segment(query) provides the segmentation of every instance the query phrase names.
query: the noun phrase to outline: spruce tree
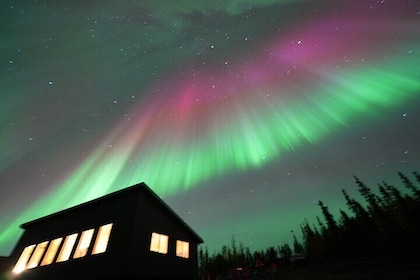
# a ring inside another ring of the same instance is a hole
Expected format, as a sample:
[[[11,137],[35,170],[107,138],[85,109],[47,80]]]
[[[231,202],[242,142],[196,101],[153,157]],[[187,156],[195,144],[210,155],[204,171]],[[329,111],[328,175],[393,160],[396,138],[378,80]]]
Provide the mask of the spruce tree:
[[[367,185],[360,181],[358,177],[354,176],[357,186],[358,184],[358,189],[359,193],[363,196],[368,204],[368,209],[370,214],[377,217],[373,217],[376,219],[382,219],[382,212],[378,202],[380,199],[374,194],[370,188],[366,186]]]
[[[398,174],[402,181],[405,187],[411,191],[415,196],[415,199],[418,201],[420,201],[420,190],[411,182],[409,178],[402,173],[400,172],[398,172]]]
[[[329,232],[334,231],[334,233],[337,229],[337,225],[334,219],[332,214],[329,212],[328,207],[324,205],[322,201],[318,201],[318,205],[321,207],[322,213],[327,224],[327,228]]]

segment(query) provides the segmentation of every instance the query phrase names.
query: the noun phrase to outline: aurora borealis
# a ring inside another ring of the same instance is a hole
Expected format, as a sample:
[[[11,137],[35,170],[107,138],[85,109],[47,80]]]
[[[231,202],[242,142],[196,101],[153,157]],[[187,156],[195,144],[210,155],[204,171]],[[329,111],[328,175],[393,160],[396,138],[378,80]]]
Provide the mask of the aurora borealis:
[[[20,224],[143,181],[168,203],[205,241],[211,251],[230,241],[232,236],[254,249],[276,246],[291,239],[291,230],[298,232],[300,223],[319,214],[316,202],[320,199],[334,211],[347,208],[339,195],[342,188],[354,190],[352,176],[356,175],[373,186],[380,180],[397,180],[396,171],[408,172],[419,171],[420,133],[420,3],[416,1],[327,1],[323,0],[269,1],[98,1],[1,1],[1,90],[0,119],[2,127],[0,141],[0,253],[8,254],[19,237]]]

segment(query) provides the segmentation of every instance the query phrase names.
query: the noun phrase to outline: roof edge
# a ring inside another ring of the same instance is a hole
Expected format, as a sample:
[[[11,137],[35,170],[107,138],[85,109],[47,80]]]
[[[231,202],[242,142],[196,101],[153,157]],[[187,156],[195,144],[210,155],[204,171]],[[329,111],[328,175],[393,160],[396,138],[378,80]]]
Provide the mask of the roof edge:
[[[153,197],[173,215],[186,229],[190,231],[197,240],[199,244],[204,242],[202,238],[179,216],[176,212],[169,207],[167,203],[162,200],[152,189],[143,182],[136,184],[116,191],[97,198],[91,200],[59,211],[36,219],[22,224],[20,226],[23,230],[34,225],[59,216],[76,210],[80,208],[83,208],[101,201],[108,200],[109,198],[133,191],[137,191],[141,188],[145,190]]]

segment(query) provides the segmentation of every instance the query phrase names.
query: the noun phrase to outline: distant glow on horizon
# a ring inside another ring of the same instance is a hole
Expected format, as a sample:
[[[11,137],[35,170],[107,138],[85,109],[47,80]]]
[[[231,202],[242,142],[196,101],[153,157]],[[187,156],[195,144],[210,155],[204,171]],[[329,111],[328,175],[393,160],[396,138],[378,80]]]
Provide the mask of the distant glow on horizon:
[[[171,69],[147,88],[148,102],[141,100],[131,106],[125,117],[110,126],[108,134],[97,141],[95,149],[88,151],[79,165],[57,180],[57,184],[46,195],[35,201],[6,223],[0,233],[0,244],[13,244],[20,232],[19,224],[64,209],[143,181],[161,197],[170,197],[197,188],[201,183],[235,172],[243,173],[262,168],[308,145],[318,147],[324,140],[338,132],[352,129],[360,123],[379,120],[393,109],[409,103],[419,95],[420,89],[419,55],[420,43],[418,39],[419,21],[400,19],[402,13],[378,9],[377,15],[360,4],[346,11],[339,8],[334,16],[319,14],[316,20],[300,23],[271,35],[243,57],[202,62],[186,59],[185,68]],[[240,15],[246,8],[229,9],[224,12],[229,15]],[[217,50],[217,45],[209,44],[208,49]],[[50,87],[57,86],[56,82],[47,81]],[[303,1],[285,1],[290,3]]]

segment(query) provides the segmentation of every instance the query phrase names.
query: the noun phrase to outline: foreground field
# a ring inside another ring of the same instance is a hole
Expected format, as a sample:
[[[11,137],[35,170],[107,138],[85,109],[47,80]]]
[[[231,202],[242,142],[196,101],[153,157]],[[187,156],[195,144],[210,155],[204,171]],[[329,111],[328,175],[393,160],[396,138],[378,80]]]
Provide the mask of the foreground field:
[[[338,264],[317,266],[300,267],[295,269],[285,268],[280,269],[277,279],[292,280],[304,280],[308,279],[315,280],[373,280],[416,280],[420,279],[420,258],[416,259],[413,259],[395,262],[395,260],[355,261],[349,262],[343,262]]]

